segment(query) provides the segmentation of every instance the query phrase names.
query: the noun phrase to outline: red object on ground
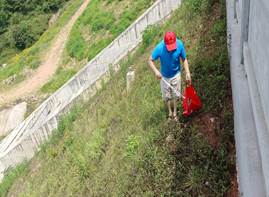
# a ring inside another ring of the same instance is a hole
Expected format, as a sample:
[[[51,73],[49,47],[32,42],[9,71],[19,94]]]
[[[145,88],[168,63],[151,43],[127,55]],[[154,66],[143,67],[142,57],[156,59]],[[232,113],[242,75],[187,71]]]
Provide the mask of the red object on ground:
[[[182,102],[183,108],[183,114],[184,116],[188,116],[195,111],[201,108],[202,106],[202,105],[201,101],[194,88],[192,85],[185,87],[185,89],[183,103]]]

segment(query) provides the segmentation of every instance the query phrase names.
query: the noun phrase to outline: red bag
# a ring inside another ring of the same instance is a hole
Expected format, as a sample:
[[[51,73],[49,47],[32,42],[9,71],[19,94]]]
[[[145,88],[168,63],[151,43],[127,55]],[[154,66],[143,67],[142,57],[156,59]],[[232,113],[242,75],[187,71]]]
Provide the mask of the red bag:
[[[195,111],[201,108],[202,106],[202,105],[201,101],[194,88],[191,84],[189,87],[188,85],[185,89],[183,100],[183,104],[182,102],[183,108],[183,114],[184,116],[188,116]]]

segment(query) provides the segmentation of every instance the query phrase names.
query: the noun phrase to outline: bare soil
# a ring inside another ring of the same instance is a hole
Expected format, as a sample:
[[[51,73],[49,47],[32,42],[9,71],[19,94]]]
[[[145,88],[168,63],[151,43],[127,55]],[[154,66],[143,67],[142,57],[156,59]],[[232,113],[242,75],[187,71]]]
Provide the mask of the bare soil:
[[[211,145],[214,149],[218,149],[220,142],[219,136],[217,135],[216,130],[219,126],[219,122],[217,117],[215,117],[211,114],[209,113],[205,113],[207,114],[203,114],[196,117],[192,120],[192,124],[197,126],[199,130],[205,137],[209,145]]]
[[[217,133],[217,128],[221,127],[220,126],[220,122],[218,118],[209,113],[204,113],[206,114],[202,114],[194,118],[191,124],[198,126],[199,131],[202,133],[210,146],[215,149],[218,149],[220,145],[220,138]],[[231,188],[226,197],[238,197],[239,195],[238,185],[237,178],[237,171],[233,172],[231,179]],[[235,154],[235,150],[231,150],[235,148],[236,147],[231,148],[229,155],[230,157]]]

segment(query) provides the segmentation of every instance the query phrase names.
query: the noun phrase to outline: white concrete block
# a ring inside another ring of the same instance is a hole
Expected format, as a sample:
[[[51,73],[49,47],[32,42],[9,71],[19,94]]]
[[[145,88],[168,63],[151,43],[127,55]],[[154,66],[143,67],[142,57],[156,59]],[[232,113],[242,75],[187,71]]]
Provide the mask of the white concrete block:
[[[8,108],[0,112],[0,136],[6,135],[7,134],[13,129],[19,125],[24,119],[25,114],[27,109],[27,104],[28,103],[24,102],[12,107]]]

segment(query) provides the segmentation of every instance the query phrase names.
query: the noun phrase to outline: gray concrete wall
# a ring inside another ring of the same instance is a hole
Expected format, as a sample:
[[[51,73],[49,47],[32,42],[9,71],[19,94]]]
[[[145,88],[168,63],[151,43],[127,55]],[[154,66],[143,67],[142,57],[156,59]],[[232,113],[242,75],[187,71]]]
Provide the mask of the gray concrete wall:
[[[257,79],[258,91],[261,96],[261,100],[264,111],[265,118],[267,123],[269,122],[269,79],[268,81],[269,73],[269,0],[261,0],[257,1],[251,1],[250,4],[249,30],[248,46],[251,48],[250,53],[253,62],[253,66],[255,78]]]
[[[95,94],[101,83],[101,80],[107,80],[109,77],[109,72],[110,66],[115,67],[118,61],[128,54],[132,50],[142,41],[142,33],[146,28],[148,26],[159,22],[168,17],[171,12],[179,7],[181,3],[181,0],[158,0],[140,17],[116,39],[92,60],[80,71],[71,79],[37,108],[31,115],[8,135],[0,144],[0,170],[1,176],[6,169],[19,163],[26,159],[32,158],[41,144],[48,140],[53,131],[57,128],[60,115],[67,112],[74,103],[81,101],[81,99],[86,99]]]
[[[228,42],[230,56],[231,70],[231,74],[233,93],[235,135],[236,145],[238,176],[239,184],[241,196],[248,197],[269,197],[269,77],[269,49],[268,45],[269,41],[269,0],[263,0],[256,1],[252,0],[238,0],[235,4],[234,0],[227,0],[227,18]]]

